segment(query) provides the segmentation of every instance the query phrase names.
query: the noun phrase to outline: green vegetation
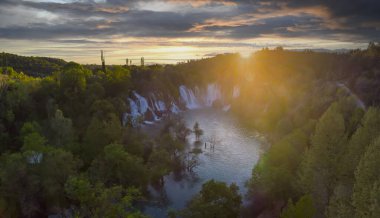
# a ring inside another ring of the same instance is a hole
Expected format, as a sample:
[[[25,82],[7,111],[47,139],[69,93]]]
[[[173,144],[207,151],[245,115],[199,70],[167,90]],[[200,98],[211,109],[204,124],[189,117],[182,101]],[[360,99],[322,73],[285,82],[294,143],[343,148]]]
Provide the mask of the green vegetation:
[[[54,72],[62,68],[66,63],[64,60],[55,58],[41,57],[30,57],[20,56],[12,54],[6,53],[0,53],[0,61],[2,62],[2,66],[9,66],[18,72],[22,72],[27,75],[34,76],[42,77],[50,75]]]
[[[156,139],[149,138],[128,126],[122,126],[122,116],[128,107],[125,100],[133,89],[131,74],[128,68],[117,67],[107,70],[107,75],[96,69],[91,70],[71,61],[50,75],[42,77],[34,77],[19,73],[10,68],[2,68],[0,96],[0,166],[0,217],[45,217],[51,214],[69,214],[80,217],[143,217],[136,207],[137,202],[145,200],[148,184],[153,183],[163,184],[163,176],[173,171],[186,169],[186,155],[184,150],[186,138],[191,132],[180,119],[169,120],[162,132]]]
[[[139,202],[147,200],[147,185],[163,186],[165,174],[186,170],[191,171],[198,164],[196,156],[201,150],[186,151],[186,138],[193,132],[198,141],[203,133],[197,122],[191,131],[179,117],[168,118],[156,138],[148,137],[132,127],[122,125],[123,114],[129,107],[126,100],[134,89],[144,94],[154,90],[166,101],[179,97],[178,88],[179,84],[200,85],[216,80],[226,92],[231,91],[236,83],[241,86],[240,97],[232,100],[232,112],[246,127],[256,129],[265,135],[271,146],[252,171],[252,177],[248,182],[248,198],[253,199],[253,206],[246,209],[251,217],[269,211],[276,217],[378,217],[380,213],[379,197],[380,189],[379,154],[380,144],[380,48],[379,44],[371,43],[366,50],[355,50],[345,54],[289,51],[281,49],[259,51],[247,60],[233,54],[168,66],[147,66],[109,67],[106,74],[97,66],[83,66],[76,63],[46,58],[27,58],[6,54],[7,66],[0,69],[0,217],[45,217],[51,214],[69,214],[79,217],[144,217],[137,206]],[[202,190],[189,203],[187,208],[178,212],[170,212],[170,217],[240,217],[242,199],[235,184],[229,185],[212,180],[203,184]],[[348,92],[347,87],[357,95]]]
[[[238,192],[238,188],[234,183],[228,186],[224,183],[211,180],[202,185],[202,189],[197,196],[194,197],[189,203],[188,207],[184,210],[180,212],[180,217],[191,218],[206,218],[211,217],[230,218],[239,217],[241,204],[241,197]]]
[[[237,104],[242,105],[243,101],[249,102],[247,108],[237,111],[244,122],[266,134],[272,145],[253,170],[251,179],[248,184],[250,191],[249,196],[253,199],[261,199],[261,205],[252,205],[251,214],[266,213],[270,211],[279,217],[278,204],[283,208],[280,217],[375,217],[380,206],[376,198],[377,184],[380,174],[374,167],[379,157],[376,152],[377,138],[380,137],[378,99],[372,95],[373,91],[363,93],[359,84],[365,78],[372,78],[373,83],[379,84],[379,45],[371,44],[366,51],[355,51],[345,54],[327,54],[310,52],[300,53],[281,50],[274,51],[264,50],[258,53],[259,65],[255,69],[267,72],[258,79],[257,84],[260,88],[246,90]],[[363,108],[361,102],[340,85],[341,81],[347,83],[363,99],[368,108]],[[250,92],[259,92],[252,101],[247,101]],[[260,91],[265,83],[269,84],[269,92]],[[267,58],[279,64],[275,66],[269,64]]]

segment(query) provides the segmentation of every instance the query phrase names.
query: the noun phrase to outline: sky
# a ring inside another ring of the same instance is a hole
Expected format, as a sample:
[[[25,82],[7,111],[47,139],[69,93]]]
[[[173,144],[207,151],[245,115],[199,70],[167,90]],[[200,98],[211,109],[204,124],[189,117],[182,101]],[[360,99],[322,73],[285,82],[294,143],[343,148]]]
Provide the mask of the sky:
[[[380,41],[380,0],[263,0],[197,0],[147,0],[143,1],[113,0],[0,0],[0,51],[22,55],[56,57],[85,64],[100,63],[100,50],[104,50],[107,64],[124,64],[126,58],[133,59],[133,63],[137,63],[141,56],[148,63],[174,63],[182,60],[203,58],[225,53],[239,53],[245,56],[264,47],[271,48],[281,46],[287,49],[346,49],[365,48],[369,41]]]

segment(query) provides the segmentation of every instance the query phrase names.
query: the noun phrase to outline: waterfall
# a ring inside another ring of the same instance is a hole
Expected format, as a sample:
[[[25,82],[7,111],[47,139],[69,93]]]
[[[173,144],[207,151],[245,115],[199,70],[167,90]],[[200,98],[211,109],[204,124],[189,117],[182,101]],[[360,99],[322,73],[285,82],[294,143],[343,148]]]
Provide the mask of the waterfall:
[[[130,106],[130,114],[132,117],[136,117],[140,115],[138,106],[137,105],[133,99],[129,98],[128,99]]]
[[[187,109],[193,109],[200,108],[200,106],[197,99],[194,94],[194,92],[190,89],[183,85],[182,84],[179,88],[180,94],[182,100],[185,104]]]
[[[190,106],[189,110],[190,109],[195,109],[200,107],[200,106],[198,102],[197,98],[196,98],[194,93],[193,90],[189,89],[188,90],[189,97],[190,103],[189,107]]]
[[[133,99],[129,98],[128,99],[130,107],[130,113],[124,113],[123,116],[123,124],[126,125],[128,123],[129,117],[132,125],[132,126],[136,126],[138,117],[142,115],[139,113],[139,109],[136,103]]]
[[[166,106],[164,102],[160,100],[157,102],[158,106],[158,110],[161,111],[166,111]]]
[[[182,111],[176,104],[181,102],[184,104],[185,108],[190,110],[199,108],[212,107],[215,101],[220,100],[223,111],[230,111],[231,105],[228,99],[240,97],[240,89],[238,86],[234,86],[232,92],[224,99],[221,88],[217,83],[209,83],[205,89],[196,87],[192,88],[189,88],[184,85],[179,86],[179,90],[180,98],[177,100],[170,96],[166,96],[173,100],[168,103],[158,98],[154,93],[150,93],[148,98],[146,98],[134,91],[132,92],[134,97],[127,99],[130,107],[130,111],[123,114],[122,122],[125,126],[130,121],[133,126],[139,125],[139,117],[143,118],[142,122],[145,124],[151,124],[162,119],[160,118],[167,113],[177,114]]]
[[[136,92],[134,91],[133,93],[137,99],[138,101],[139,111],[141,114],[145,114],[147,111],[149,107],[147,100]]]
[[[180,110],[177,105],[173,102],[172,102],[170,111],[175,114],[177,114],[181,111]]]
[[[152,93],[151,96],[151,102],[153,103],[151,103],[154,110],[161,112],[162,112],[166,111],[166,107],[164,102],[160,100],[157,100],[156,96]]]
[[[149,108],[149,110],[152,114],[154,121],[159,121],[160,120],[159,116],[155,113],[154,109]]]
[[[212,83],[207,86],[207,92],[205,102],[206,102],[206,106],[211,107],[216,100],[222,100],[222,96],[221,91],[219,87],[216,83]]]
[[[180,95],[183,102],[187,105],[189,104],[189,102],[187,92],[187,88],[183,85],[182,84],[179,88]]]

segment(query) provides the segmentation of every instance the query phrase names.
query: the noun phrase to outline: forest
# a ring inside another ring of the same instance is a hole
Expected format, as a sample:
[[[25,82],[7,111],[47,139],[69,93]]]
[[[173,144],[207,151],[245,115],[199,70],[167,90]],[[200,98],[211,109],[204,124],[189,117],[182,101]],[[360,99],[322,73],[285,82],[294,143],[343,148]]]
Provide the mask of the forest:
[[[296,51],[280,48],[259,50],[246,59],[234,53],[172,65],[124,66],[108,65],[105,72],[99,65],[85,65],[52,58],[27,57],[1,53],[0,89],[0,217],[149,217],[143,212],[144,204],[149,200],[149,186],[163,186],[165,176],[173,172],[191,171],[191,159],[186,149],[188,137],[194,133],[198,139],[203,133],[202,126],[187,127],[180,116],[168,113],[162,121],[163,125],[155,138],[143,133],[141,129],[123,121],[123,114],[131,109],[127,100],[136,91],[140,93],[159,92],[166,103],[181,95],[178,88],[181,84],[194,87],[216,82],[227,92],[237,83],[240,87],[240,97],[232,100],[230,114],[238,119],[249,131],[257,131],[264,136],[270,145],[253,169],[251,177],[247,183],[248,193],[243,196],[236,185],[214,180],[204,182],[201,189],[188,203],[185,209],[167,211],[167,217],[216,217],[220,218],[251,217],[309,218],[338,217],[380,217],[380,97],[380,43],[369,43],[368,48],[341,53],[334,52]]]

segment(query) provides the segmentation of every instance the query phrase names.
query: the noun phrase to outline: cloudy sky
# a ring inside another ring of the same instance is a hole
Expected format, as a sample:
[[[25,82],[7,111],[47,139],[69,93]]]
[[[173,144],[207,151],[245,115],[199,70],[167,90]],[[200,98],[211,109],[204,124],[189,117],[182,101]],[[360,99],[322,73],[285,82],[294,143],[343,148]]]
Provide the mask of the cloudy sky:
[[[123,64],[126,58],[138,59],[143,55],[148,62],[176,62],[182,59],[192,59],[210,56],[220,53],[238,52],[245,55],[263,47],[281,46],[291,49],[316,48],[334,49],[347,48],[364,48],[369,41],[380,41],[380,0],[262,0],[192,0],[151,0],[142,1],[114,0],[0,0],[0,50],[23,55],[44,56],[57,57],[82,63],[100,63],[99,49],[105,50],[107,64]]]

